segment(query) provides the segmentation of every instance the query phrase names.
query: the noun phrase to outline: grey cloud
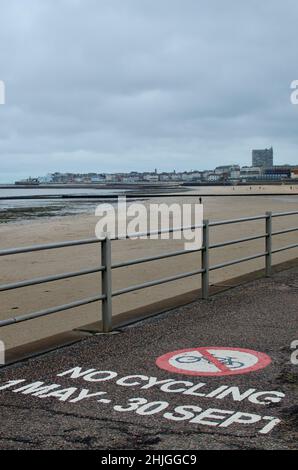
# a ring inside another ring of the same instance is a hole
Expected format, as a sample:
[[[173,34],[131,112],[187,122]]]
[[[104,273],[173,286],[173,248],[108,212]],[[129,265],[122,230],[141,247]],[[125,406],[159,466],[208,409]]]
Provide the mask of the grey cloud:
[[[0,107],[0,164],[2,181],[10,175],[43,173],[56,170],[93,171],[110,171],[138,169],[178,169],[203,168],[231,162],[249,163],[251,147],[273,145],[279,163],[297,163],[297,130],[298,108],[290,104],[290,82],[298,77],[296,58],[298,4],[293,0],[262,2],[254,0],[247,2],[212,0],[207,2],[196,0],[164,0],[160,2],[150,0],[42,0],[1,0],[0,31],[0,78],[6,81],[7,104]]]

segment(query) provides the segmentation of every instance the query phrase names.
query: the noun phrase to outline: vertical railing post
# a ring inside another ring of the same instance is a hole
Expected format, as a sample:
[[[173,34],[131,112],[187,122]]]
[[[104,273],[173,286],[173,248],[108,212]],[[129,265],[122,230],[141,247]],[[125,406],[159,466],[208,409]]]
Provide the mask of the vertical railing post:
[[[272,272],[272,212],[266,212],[266,240],[265,244],[266,258],[266,266],[265,264],[266,277],[270,277]]]
[[[112,271],[111,267],[112,263],[111,248],[111,240],[108,235],[101,241],[101,258],[104,269],[102,272],[102,295],[106,295],[102,302],[102,328],[104,333],[112,332]]]
[[[206,300],[208,299],[209,293],[209,220],[204,220],[203,223],[203,248],[201,254],[202,252],[202,267],[203,271],[202,276],[202,284],[201,288],[202,292],[202,298]]]

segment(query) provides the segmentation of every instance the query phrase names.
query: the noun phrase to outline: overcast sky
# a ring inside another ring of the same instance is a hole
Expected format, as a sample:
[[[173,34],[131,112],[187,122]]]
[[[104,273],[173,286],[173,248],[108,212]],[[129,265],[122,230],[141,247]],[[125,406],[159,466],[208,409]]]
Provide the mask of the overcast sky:
[[[0,0],[0,78],[6,83],[6,104],[0,106],[0,182],[9,181],[29,175],[36,176],[56,171],[107,172],[142,170],[203,169],[230,163],[250,164],[252,148],[274,147],[276,163],[298,163],[298,107],[290,103],[290,83],[298,77],[298,4],[297,0],[69,0]]]

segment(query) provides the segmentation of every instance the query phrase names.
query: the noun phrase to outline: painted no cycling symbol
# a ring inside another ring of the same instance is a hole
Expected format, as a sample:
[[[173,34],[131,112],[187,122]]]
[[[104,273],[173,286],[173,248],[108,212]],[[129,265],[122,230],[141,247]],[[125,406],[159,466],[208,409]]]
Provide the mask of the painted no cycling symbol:
[[[157,366],[168,371],[183,374],[197,376],[225,376],[249,373],[267,367],[271,362],[271,358],[267,355],[263,353],[247,349],[240,348],[220,347],[198,347],[200,348],[185,349],[171,352],[159,357],[156,361]]]

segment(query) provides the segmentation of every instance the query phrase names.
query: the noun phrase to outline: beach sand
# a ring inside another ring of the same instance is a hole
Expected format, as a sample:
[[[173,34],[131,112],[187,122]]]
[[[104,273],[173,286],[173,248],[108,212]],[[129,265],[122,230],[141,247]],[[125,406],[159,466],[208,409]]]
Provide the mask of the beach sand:
[[[1,284],[100,266],[100,244],[1,257]],[[9,318],[55,306],[99,294],[101,290],[101,277],[99,273],[0,293],[1,319]],[[21,224],[3,224],[0,228],[0,249],[94,237],[95,226],[98,219],[91,214],[67,217],[47,219]],[[259,215],[263,214],[267,211],[281,212],[298,210],[298,195],[292,195],[298,188],[285,186],[252,187],[254,192],[258,191],[262,194],[276,191],[288,193],[292,196],[203,197],[204,217],[213,220],[219,220]],[[101,306],[99,302],[89,305],[18,324],[1,328],[0,339],[5,342],[7,349],[89,324],[101,320]],[[201,266],[200,253],[191,254],[119,269],[113,271],[113,290],[197,269]],[[200,275],[117,297],[113,301],[114,316],[135,309],[200,288]],[[113,262],[122,261],[183,249],[183,242],[175,240],[122,240],[113,242]],[[211,229],[211,243],[264,233],[264,220],[224,226]],[[264,240],[259,240],[212,250],[210,261],[212,265],[264,251]],[[214,271],[210,275],[210,283],[214,284],[264,267],[264,259],[262,258]],[[297,216],[274,219],[274,230],[297,226]],[[275,236],[273,248],[297,242],[297,232],[282,236]],[[243,187],[232,188],[194,188],[192,192],[206,193],[209,191],[236,194],[243,191]],[[272,256],[274,264],[298,257],[298,248]],[[195,199],[182,192],[179,203],[193,203]],[[177,202],[177,198],[154,199],[154,203]]]

